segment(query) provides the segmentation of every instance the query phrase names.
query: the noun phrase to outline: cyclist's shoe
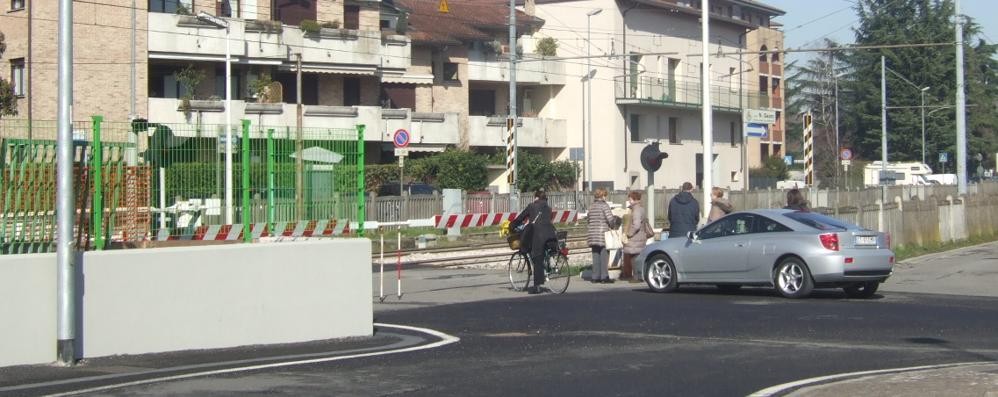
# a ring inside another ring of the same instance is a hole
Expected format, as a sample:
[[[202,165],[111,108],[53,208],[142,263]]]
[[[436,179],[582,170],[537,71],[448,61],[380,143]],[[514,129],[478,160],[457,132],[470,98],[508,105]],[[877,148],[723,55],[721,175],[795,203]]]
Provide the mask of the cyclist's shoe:
[[[532,295],[535,294],[539,294],[543,292],[541,288],[536,286],[531,286],[527,288],[527,293]]]

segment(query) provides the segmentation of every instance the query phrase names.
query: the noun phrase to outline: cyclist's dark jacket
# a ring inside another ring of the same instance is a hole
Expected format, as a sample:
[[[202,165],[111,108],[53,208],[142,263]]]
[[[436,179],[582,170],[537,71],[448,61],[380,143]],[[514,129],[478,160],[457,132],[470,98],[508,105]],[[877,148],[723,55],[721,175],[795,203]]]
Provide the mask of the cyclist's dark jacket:
[[[537,258],[542,258],[544,254],[544,247],[546,242],[551,241],[557,241],[556,231],[551,220],[552,210],[545,200],[538,199],[529,204],[517,217],[513,222],[514,226],[529,221],[532,225],[523,237],[525,237],[522,242],[530,245],[522,248],[529,251],[530,257]]]

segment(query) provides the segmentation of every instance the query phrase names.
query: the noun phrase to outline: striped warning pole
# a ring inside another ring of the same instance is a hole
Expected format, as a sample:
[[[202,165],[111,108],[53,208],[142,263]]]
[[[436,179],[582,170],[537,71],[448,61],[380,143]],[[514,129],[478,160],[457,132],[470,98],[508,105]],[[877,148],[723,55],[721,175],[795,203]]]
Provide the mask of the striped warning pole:
[[[803,115],[803,138],[805,169],[805,184],[808,186],[812,186],[814,182],[814,167],[812,115],[810,111]]]
[[[507,181],[510,186],[510,192],[515,191],[516,175],[516,156],[515,135],[514,131],[515,125],[515,119],[512,117],[507,117],[506,123],[507,129],[506,149],[507,151]]]

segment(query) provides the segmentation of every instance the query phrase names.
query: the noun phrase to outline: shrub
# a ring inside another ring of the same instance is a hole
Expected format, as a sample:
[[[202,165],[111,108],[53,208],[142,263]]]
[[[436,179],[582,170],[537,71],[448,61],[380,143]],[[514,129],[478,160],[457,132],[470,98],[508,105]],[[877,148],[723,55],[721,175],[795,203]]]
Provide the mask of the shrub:
[[[300,23],[300,28],[303,33],[308,34],[316,34],[320,32],[321,28],[320,24],[314,20],[302,20]]]
[[[545,37],[538,41],[536,45],[535,52],[540,55],[545,56],[556,56],[558,47],[557,40],[551,37]]]

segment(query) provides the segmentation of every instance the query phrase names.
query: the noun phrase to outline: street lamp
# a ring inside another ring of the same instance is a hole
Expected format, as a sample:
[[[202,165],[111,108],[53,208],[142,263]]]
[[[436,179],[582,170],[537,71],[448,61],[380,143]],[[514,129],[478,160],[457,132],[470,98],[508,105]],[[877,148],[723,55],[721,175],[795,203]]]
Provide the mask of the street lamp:
[[[233,138],[231,128],[231,72],[230,31],[229,24],[227,20],[211,15],[202,11],[197,14],[197,19],[218,27],[225,29],[225,82],[225,115],[226,119],[225,128],[225,136],[226,140],[225,147],[225,220],[226,224],[232,224],[233,220],[233,187],[232,172],[233,168],[232,161],[232,142]]]
[[[922,141],[922,163],[925,164],[926,162],[925,129],[925,92],[931,88],[927,86],[920,90],[921,100],[921,104],[920,108],[921,112],[921,135]]]
[[[593,177],[592,170],[592,153],[593,149],[592,142],[592,125],[591,97],[592,99],[591,86],[592,76],[595,74],[591,66],[591,33],[591,17],[601,13],[603,9],[595,9],[590,11],[586,14],[587,18],[587,76],[586,80],[587,102],[587,130],[588,150],[586,154],[586,162],[588,182],[587,187],[590,192],[593,190],[592,181]]]

